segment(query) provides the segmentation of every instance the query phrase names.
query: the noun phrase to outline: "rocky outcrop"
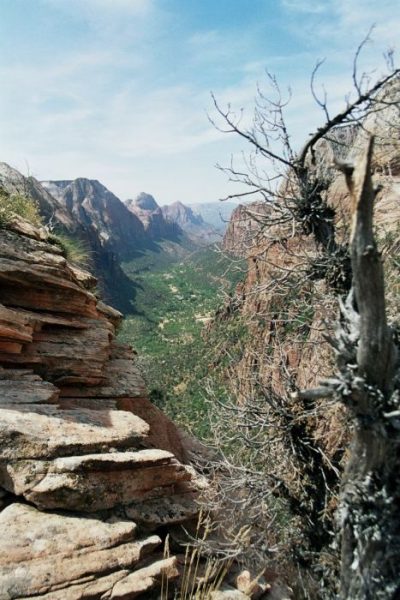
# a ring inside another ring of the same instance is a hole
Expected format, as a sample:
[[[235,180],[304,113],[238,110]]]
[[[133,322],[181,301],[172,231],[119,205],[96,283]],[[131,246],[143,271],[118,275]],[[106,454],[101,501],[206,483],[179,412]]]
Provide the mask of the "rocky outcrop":
[[[150,598],[165,581],[178,575],[174,557],[163,558],[163,543],[168,527],[195,519],[198,511],[196,500],[205,484],[189,465],[185,439],[173,423],[148,401],[144,385],[134,361],[135,355],[130,349],[116,343],[115,334],[121,315],[101,302],[88,290],[93,284],[93,277],[68,263],[58,247],[32,226],[29,237],[11,229],[0,229],[0,467],[0,525],[2,533],[0,544],[0,597],[8,600],[26,598],[70,600],[89,598]]]
[[[189,207],[178,201],[162,207],[162,211],[165,218],[168,222],[174,223],[181,228],[190,239],[199,244],[206,245],[214,242],[218,240],[219,236],[216,230],[209,224],[204,221],[201,215],[195,212]]]
[[[294,540],[293,555],[301,561],[308,551],[330,555],[333,565],[337,559],[330,545],[334,513],[337,507],[340,476],[347,461],[350,432],[345,408],[332,398],[328,400],[317,392],[310,396],[300,391],[319,388],[322,381],[335,373],[334,349],[329,341],[336,339],[333,325],[338,319],[338,295],[345,299],[350,288],[351,276],[347,246],[352,209],[344,177],[334,164],[334,159],[350,162],[366,149],[367,132],[376,136],[373,178],[377,193],[374,207],[378,238],[386,269],[387,309],[389,320],[399,322],[398,254],[400,243],[399,113],[397,104],[387,109],[385,103],[381,110],[373,110],[361,127],[342,128],[333,132],[315,148],[316,166],[326,176],[321,193],[325,224],[334,224],[334,244],[328,245],[300,220],[301,213],[296,213],[297,185],[286,195],[289,177],[285,180],[275,212],[273,203],[253,203],[236,209],[225,236],[224,247],[230,253],[247,258],[247,271],[235,294],[209,327],[209,335],[218,341],[214,366],[219,367],[240,408],[230,434],[235,436],[235,425],[254,453],[263,457],[264,480],[278,481],[277,495],[287,503],[293,524],[288,531],[291,540],[298,522],[301,528],[301,541]],[[290,198],[292,212],[284,211]],[[252,437],[252,429],[258,432]]]
[[[162,573],[167,578],[175,577],[174,559],[160,560],[158,556],[149,566],[141,566],[161,544],[161,538],[153,534],[140,534],[136,525],[129,520],[108,521],[103,518],[43,512],[31,506],[15,502],[6,508],[0,515],[2,538],[0,552],[0,597],[6,599],[38,598],[45,600],[78,600],[89,598],[125,599],[139,597],[146,597],[161,579]]]
[[[145,241],[144,227],[139,219],[127,209],[123,202],[98,181],[84,178],[79,178],[72,181],[56,181],[42,182],[43,186],[52,194],[71,216],[75,227],[77,231],[82,230],[86,231],[90,239],[95,239],[100,246],[125,258],[136,252]]]
[[[230,220],[223,238],[222,247],[225,251],[234,256],[247,258],[257,243],[262,241],[262,220],[268,212],[268,205],[264,202],[254,202],[247,205],[238,205],[233,211]]]
[[[21,173],[4,162],[0,162],[0,185],[11,194],[18,194],[32,198],[37,205],[41,214],[47,222],[52,221],[60,224],[67,229],[73,227],[73,223],[71,217],[65,209],[49,191],[38,181],[34,177],[30,176],[25,177]]]
[[[162,210],[155,201],[154,197],[143,192],[135,199],[128,199],[125,204],[131,212],[139,218],[142,223],[149,238],[153,240],[159,240],[166,239],[178,241],[183,234],[183,231],[177,222],[166,219]]]

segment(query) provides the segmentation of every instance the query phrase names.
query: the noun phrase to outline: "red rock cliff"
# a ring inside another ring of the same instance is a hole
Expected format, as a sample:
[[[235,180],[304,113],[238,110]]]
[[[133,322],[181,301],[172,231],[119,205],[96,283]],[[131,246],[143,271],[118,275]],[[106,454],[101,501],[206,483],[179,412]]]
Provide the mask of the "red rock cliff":
[[[162,539],[158,531],[194,518],[197,513],[196,499],[201,481],[187,464],[187,454],[179,431],[173,423],[149,402],[132,350],[115,342],[115,334],[121,315],[101,302],[89,291],[95,282],[92,276],[68,263],[56,245],[50,244],[44,231],[37,230],[27,223],[17,222],[12,229],[0,229],[0,530],[0,597],[5,599],[30,598],[53,600],[147,597],[165,581],[178,575],[174,557],[163,558]]]

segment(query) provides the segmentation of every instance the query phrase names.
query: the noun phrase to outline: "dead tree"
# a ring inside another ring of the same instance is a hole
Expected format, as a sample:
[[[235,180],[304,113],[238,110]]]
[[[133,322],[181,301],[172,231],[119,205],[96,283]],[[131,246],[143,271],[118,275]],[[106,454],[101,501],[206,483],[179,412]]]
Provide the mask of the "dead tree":
[[[342,319],[335,342],[339,372],[338,379],[325,383],[325,396],[330,392],[338,394],[349,410],[354,424],[354,438],[342,486],[339,531],[341,542],[341,568],[340,597],[344,600],[394,600],[400,597],[400,435],[400,376],[398,356],[398,343],[395,332],[387,325],[383,269],[373,232],[373,210],[375,193],[371,178],[371,161],[373,149],[373,138],[371,138],[365,156],[354,169],[349,165],[344,169],[353,204],[353,221],[351,237],[351,255],[353,286],[346,303],[341,307]]]
[[[337,131],[363,130],[366,116],[398,105],[398,99],[387,99],[384,92],[391,86],[398,88],[400,71],[393,70],[374,85],[368,87],[364,78],[357,80],[355,60],[354,74],[355,100],[336,116],[329,116],[326,100],[318,102],[326,117],[325,124],[313,134],[298,155],[292,150],[284,118],[284,103],[274,77],[270,78],[277,97],[274,101],[260,95],[253,128],[243,129],[230,110],[224,111],[216,104],[217,110],[225,125],[221,130],[237,134],[250,143],[255,151],[244,172],[228,167],[230,179],[249,185],[250,191],[235,197],[253,195],[264,200],[269,209],[265,214],[253,207],[248,208],[250,217],[260,222],[266,242],[280,246],[283,253],[287,252],[287,238],[299,236],[315,242],[308,253],[307,246],[295,246],[294,252],[302,252],[290,267],[271,264],[271,278],[267,291],[283,299],[304,288],[304,281],[323,280],[334,302],[341,293],[349,296],[342,303],[342,322],[335,345],[340,375],[322,383],[319,389],[299,392],[288,379],[285,391],[276,401],[268,389],[262,389],[262,378],[255,382],[261,390],[254,403],[243,404],[239,409],[245,414],[248,433],[258,432],[259,420],[265,422],[266,438],[254,440],[246,431],[242,441],[269,457],[274,434],[285,442],[292,442],[285,459],[293,465],[303,463],[306,467],[299,474],[309,471],[300,498],[299,513],[309,525],[306,532],[320,534],[317,544],[311,535],[308,555],[325,553],[330,547],[331,526],[322,522],[321,515],[327,503],[323,497],[319,503],[319,491],[329,499],[339,480],[342,462],[330,463],[307,431],[307,418],[314,418],[338,397],[348,408],[355,432],[351,455],[343,482],[340,516],[341,574],[341,596],[343,600],[379,599],[392,600],[400,598],[395,565],[399,555],[400,516],[396,516],[400,501],[398,473],[400,414],[398,405],[399,387],[395,337],[386,323],[382,269],[372,232],[372,210],[374,195],[370,173],[372,142],[368,146],[367,156],[355,170],[349,163],[342,163],[354,204],[354,222],[350,245],[336,227],[337,219],[326,193],[332,179],[332,168],[321,164],[320,143],[326,141],[343,147],[343,153],[335,157],[343,160],[351,143],[338,139]],[[272,494],[279,497],[286,488],[276,477],[277,469],[274,461],[266,461]],[[321,587],[322,599],[333,593],[336,579],[336,562],[325,588]],[[294,397],[304,403],[304,411],[292,413],[290,401]],[[282,316],[277,309],[277,314],[260,314],[256,316],[275,323]],[[256,366],[265,358],[260,354],[254,358]],[[325,577],[319,565],[316,579]],[[298,424],[305,426],[299,436]],[[292,494],[288,500],[293,507]]]

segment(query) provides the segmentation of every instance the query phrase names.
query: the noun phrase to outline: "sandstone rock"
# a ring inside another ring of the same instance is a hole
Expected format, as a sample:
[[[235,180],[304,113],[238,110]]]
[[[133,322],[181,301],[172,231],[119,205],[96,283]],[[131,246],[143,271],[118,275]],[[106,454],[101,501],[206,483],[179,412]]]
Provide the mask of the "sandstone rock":
[[[114,398],[138,397],[142,397],[146,395],[145,385],[142,377],[137,367],[132,361],[132,359],[116,359],[112,358],[106,362],[103,355],[102,359],[104,363],[102,370],[102,381],[101,385],[90,385],[92,386],[82,385],[77,387],[71,379],[59,381],[62,386],[62,396],[105,398],[116,397]],[[87,351],[92,352],[97,348],[93,347]],[[106,346],[108,348],[109,342]],[[64,384],[69,383],[69,385]]]
[[[191,479],[191,473],[174,458],[172,454],[159,450],[142,450],[144,451],[86,455],[57,458],[52,461],[29,460],[11,461],[6,465],[0,463],[0,483],[8,490],[27,499],[41,509],[52,509],[61,508],[86,512],[93,512],[137,501],[143,502],[150,498],[159,497],[169,493],[177,483]]]
[[[0,262],[0,280],[1,286],[0,301],[7,305],[31,309],[50,311],[88,316],[96,316],[96,300],[75,283],[66,279],[64,273],[52,267],[37,265],[33,266],[22,260],[18,261],[2,258]]]
[[[42,380],[39,376],[28,370],[6,370],[0,368],[0,408],[2,405],[23,404],[36,404],[34,403],[44,404],[57,403],[58,399],[59,391],[56,387],[49,382]]]
[[[22,309],[12,311],[14,316],[22,319],[32,327],[35,332],[50,328],[67,328],[80,330],[81,329],[87,329],[93,321],[76,318],[73,316],[64,316],[46,313],[34,312]]]
[[[183,443],[181,433],[174,423],[145,397],[139,397],[135,398],[122,398],[117,401],[117,408],[131,412],[143,419],[150,425],[150,431],[145,443],[151,447],[157,447],[172,452],[179,460],[187,462],[187,453]]]
[[[123,317],[122,313],[112,307],[107,305],[103,301],[98,301],[97,306],[97,310],[108,318],[113,325],[117,327],[121,321]]]
[[[137,522],[143,523],[151,528],[155,528],[161,525],[167,525],[181,523],[188,521],[196,517],[200,509],[196,504],[195,499],[195,493],[168,495],[154,499],[148,499],[142,503],[132,503],[125,507],[125,515]]]
[[[39,227],[35,226],[31,223],[20,216],[15,214],[7,224],[8,228],[20,234],[33,238],[37,240],[46,240],[48,236],[46,231],[44,227]]]
[[[60,331],[59,328],[50,328],[43,332],[34,333],[32,344],[24,350],[24,355],[28,364],[32,360],[37,362],[38,358],[43,366],[41,372],[48,379],[59,384],[71,384],[84,383],[88,385],[94,385],[106,381],[106,375],[104,371],[104,366],[109,356],[109,348],[114,329],[108,322],[102,319],[91,320],[87,319],[82,322],[86,326],[80,330],[70,329]]]
[[[0,352],[9,351],[4,345],[4,342],[12,342],[17,343],[19,348],[16,352],[20,352],[24,344],[32,342],[32,337],[33,327],[27,321],[22,314],[18,313],[17,311],[11,310],[0,304]]]
[[[138,570],[122,579],[113,587],[110,600],[131,600],[143,594],[146,594],[156,587],[159,587],[163,580],[165,581],[173,579],[177,577],[179,573],[176,567],[176,561],[175,557],[170,557],[156,562],[148,566]]]
[[[70,271],[73,273],[74,277],[78,283],[82,285],[85,289],[90,290],[96,286],[97,282],[97,278],[93,274],[78,266],[74,264],[69,264],[68,266]]]
[[[2,533],[0,541],[0,597],[5,600],[36,597],[61,598],[68,600],[75,598],[93,598],[90,582],[98,585],[97,579],[103,575],[107,576],[106,582],[99,581],[106,593],[111,591],[118,576],[126,576],[145,555],[154,550],[161,542],[158,536],[135,540],[136,527],[133,522],[119,521],[108,523],[99,519],[63,514],[41,512],[30,506],[14,503],[0,513],[0,525]],[[73,587],[81,584],[80,596],[75,594]],[[72,583],[71,596],[68,591]],[[116,577],[109,576],[114,573]]]
[[[80,600],[98,598],[104,600],[109,599],[115,584],[130,574],[130,571],[123,569],[115,572],[109,575],[101,576],[93,578],[92,577],[86,578],[85,576],[83,583],[77,583],[73,582],[69,585],[65,586],[60,589],[53,589],[48,593],[41,594],[33,597],[38,600]],[[18,600],[29,600],[33,596],[25,596],[22,598],[18,598]]]
[[[260,598],[267,592],[271,589],[271,585],[266,583],[265,579],[259,575],[253,578],[251,574],[248,570],[244,570],[236,577],[236,585],[237,589],[248,596],[253,600],[256,600]]]
[[[114,343],[114,335],[121,318],[120,313],[101,303],[86,289],[93,285],[94,279],[84,271],[67,263],[58,246],[36,238],[2,229],[0,235],[0,365],[0,398],[0,599],[73,600],[145,597],[161,586],[161,580],[176,577],[174,557],[162,560],[159,553],[152,555],[161,542],[157,535],[136,540],[136,521],[146,531],[179,523],[188,524],[198,513],[196,501],[203,484],[193,469],[181,463],[188,457],[180,433],[173,423],[148,401],[143,380],[133,360],[135,355],[128,347]],[[36,507],[16,502],[16,494]],[[62,509],[69,512],[41,512],[38,507],[44,511]]]
[[[27,405],[22,404],[17,406],[9,405],[3,405],[0,411],[0,460],[37,459],[49,459],[59,456],[70,456],[76,454],[103,452],[111,448],[129,448],[134,447],[146,437],[149,427],[144,421],[132,414],[121,411],[103,410],[94,411],[86,409],[69,409],[63,410],[52,405]]]
[[[232,589],[227,589],[219,591],[212,591],[210,594],[210,600],[249,600],[250,596],[238,590]]]

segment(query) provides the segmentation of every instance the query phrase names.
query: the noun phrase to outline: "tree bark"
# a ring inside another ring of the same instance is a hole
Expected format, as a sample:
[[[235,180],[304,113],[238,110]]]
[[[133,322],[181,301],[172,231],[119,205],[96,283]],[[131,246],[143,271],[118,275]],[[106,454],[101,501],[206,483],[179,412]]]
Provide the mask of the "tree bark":
[[[353,293],[354,311],[347,312],[339,336],[347,347],[349,356],[356,358],[355,364],[341,362],[341,377],[351,384],[343,399],[350,409],[354,423],[354,438],[342,488],[340,515],[341,549],[341,566],[340,599],[345,600],[394,600],[400,598],[400,455],[399,368],[397,358],[397,348],[386,318],[383,268],[373,235],[373,207],[375,195],[371,179],[371,159],[373,151],[373,138],[371,138],[365,156],[354,170],[345,174],[353,203],[353,223],[351,239],[351,257],[353,276]]]

